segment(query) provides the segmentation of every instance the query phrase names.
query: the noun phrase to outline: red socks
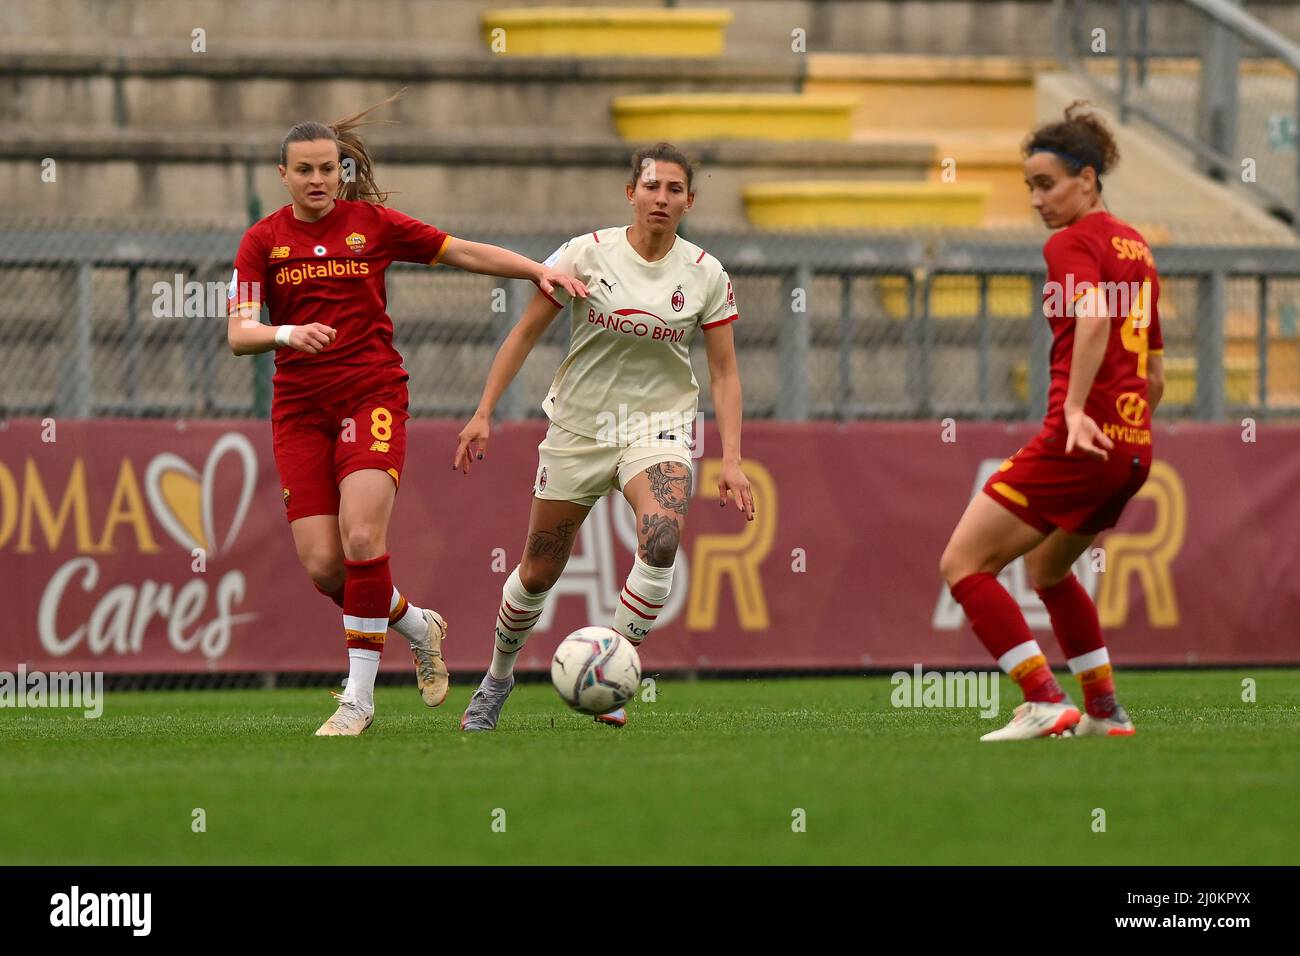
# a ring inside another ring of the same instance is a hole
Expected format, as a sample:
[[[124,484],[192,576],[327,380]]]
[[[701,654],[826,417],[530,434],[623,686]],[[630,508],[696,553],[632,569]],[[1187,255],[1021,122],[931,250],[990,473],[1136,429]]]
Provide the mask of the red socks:
[[[1094,717],[1109,717],[1116,705],[1112,672],[1100,627],[1096,605],[1073,573],[1055,585],[1036,592],[1048,610],[1054,632],[1072,670],[1080,680],[1087,712]]]
[[[392,594],[392,584],[389,563],[389,554],[385,554],[379,557],[360,561],[344,560],[345,578],[343,601],[344,623],[348,648],[360,648],[382,652],[389,623],[389,611]]]
[[[1066,658],[1072,659],[1104,647],[1096,605],[1072,572],[1056,585],[1036,592],[1048,610],[1054,632]]]
[[[1065,698],[1026,622],[1018,604],[991,573],[982,572],[967,576],[951,587],[951,594],[963,608],[978,638],[1004,671],[1021,687],[1027,701],[1059,702]]]

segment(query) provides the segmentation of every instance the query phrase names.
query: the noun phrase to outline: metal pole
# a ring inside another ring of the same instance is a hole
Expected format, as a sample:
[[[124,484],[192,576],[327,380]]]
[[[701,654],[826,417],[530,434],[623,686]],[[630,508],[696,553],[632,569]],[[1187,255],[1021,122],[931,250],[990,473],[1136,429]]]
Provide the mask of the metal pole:
[[[788,275],[783,290],[786,304],[782,321],[778,329],[779,390],[776,401],[776,417],[783,420],[804,421],[808,419],[808,393],[807,370],[809,343],[809,318],[812,271],[808,265],[801,265]],[[793,308],[796,291],[802,291],[801,300],[802,310]]]
[[[1197,367],[1195,397],[1195,414],[1199,419],[1216,421],[1224,415],[1224,310],[1226,299],[1226,280],[1223,272],[1214,272],[1198,278],[1197,344]]]
[[[914,308],[911,323],[911,340],[914,369],[914,393],[916,397],[916,412],[919,417],[929,417],[932,409],[932,361],[933,331],[930,314],[931,306],[932,275],[929,271],[919,270],[919,290],[914,281],[913,291],[920,295],[920,309]]]
[[[1118,10],[1118,23],[1117,30],[1118,36],[1117,49],[1118,71],[1118,97],[1119,117],[1121,124],[1125,124],[1129,121],[1128,112],[1128,11],[1127,4],[1121,3]]]
[[[1198,105],[1198,137],[1217,152],[1230,158],[1235,154],[1239,74],[1240,38],[1215,19],[1206,23],[1205,40]],[[1225,181],[1229,172],[1223,165],[1213,162],[1202,162],[1199,167],[1214,180]]]
[[[93,388],[93,305],[92,292],[93,264],[84,260],[76,268],[77,294],[77,305],[76,322],[73,332],[70,392],[71,396],[69,410],[72,417],[87,418],[91,416]]]
[[[1259,302],[1257,340],[1258,370],[1258,414],[1261,419],[1266,416],[1268,404],[1268,363],[1269,341],[1268,318],[1268,275],[1260,275],[1258,280],[1259,292],[1258,296]]]
[[[272,401],[272,380],[274,369],[274,350],[253,355],[253,417],[265,419],[270,417]],[[261,202],[255,188],[254,177],[254,169],[252,163],[245,163],[245,180],[248,208],[249,225],[251,226],[261,219]],[[270,325],[272,321],[263,295],[263,302],[258,320]]]
[[[134,414],[139,415],[139,379],[141,348],[138,309],[139,266],[133,265],[128,270],[125,336],[124,346],[125,356],[125,396]]]
[[[1296,174],[1295,194],[1292,215],[1292,226],[1294,231],[1300,234],[1300,73],[1297,77],[1296,100],[1296,123],[1293,133],[1293,146],[1295,154]]]
[[[852,286],[854,277],[852,273],[846,273],[842,276],[841,287],[841,330],[839,354],[839,368],[840,386],[837,397],[837,418],[841,421],[848,419],[848,409],[852,400],[852,354],[854,335],[853,318]]]
[[[981,416],[985,419],[991,418],[990,376],[991,352],[992,345],[988,305],[988,294],[989,274],[980,271],[977,277],[979,285],[979,309],[977,321],[977,392]]]

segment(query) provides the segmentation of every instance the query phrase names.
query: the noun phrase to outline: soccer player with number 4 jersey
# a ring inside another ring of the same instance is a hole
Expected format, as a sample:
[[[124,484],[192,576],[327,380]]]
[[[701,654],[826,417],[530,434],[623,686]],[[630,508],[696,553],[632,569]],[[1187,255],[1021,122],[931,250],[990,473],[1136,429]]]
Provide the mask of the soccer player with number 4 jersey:
[[[369,153],[353,129],[389,100],[334,124],[302,123],[292,128],[281,143],[279,171],[292,202],[250,227],[239,245],[229,299],[228,343],[236,356],[275,350],[272,429],[285,509],[300,561],[319,591],[340,606],[349,660],[349,679],[335,713],[316,731],[318,736],[356,736],[370,726],[374,712],[373,688],[388,628],[394,628],[411,644],[421,696],[428,706],[441,705],[448,691],[448,674],[440,649],[448,627],[438,612],[413,606],[392,584],[386,541],[387,529],[405,459],[408,375],[393,345],[393,323],[386,312],[385,270],[395,261],[450,265],[481,274],[533,279],[544,293],[584,294],[582,284],[508,250],[458,239],[383,205],[386,199],[374,183]],[[261,306],[268,306],[274,326],[259,323]]]
[[[755,507],[740,459],[741,393],[731,325],[739,316],[730,280],[719,260],[677,234],[678,222],[694,202],[692,163],[670,143],[636,151],[625,193],[633,211],[633,224],[602,229],[569,240],[546,261],[559,273],[577,277],[588,290],[575,297],[560,289],[539,292],[503,343],[491,367],[478,410],[460,434],[453,465],[469,475],[472,461],[485,457],[492,410],[539,338],[564,306],[571,303],[570,346],[542,405],[552,423],[540,445],[529,527],[522,558],[505,583],[494,623],[494,648],[490,667],[461,719],[463,730],[494,730],[514,682],[514,662],[544,610],[549,593],[565,567],[579,527],[592,506],[611,490],[620,489],[636,515],[638,545],[611,627],[636,646],[650,634],[670,595],[675,557],[692,495],[692,433],[699,389],[690,362],[689,347],[698,330],[703,334],[724,461],[717,493],[724,508],[729,498],[752,521]],[[596,720],[621,727],[627,716],[621,708]]]
[[[1159,282],[1150,249],[1137,231],[1108,212],[1102,202],[1100,176],[1114,168],[1119,155],[1111,133],[1099,118],[1073,103],[1062,120],[1039,128],[1026,140],[1024,170],[1034,209],[1055,233],[1043,247],[1049,280],[1044,292],[1044,312],[1053,332],[1048,410],[1041,432],[1001,465],[967,507],[941,556],[941,572],[983,645],[1026,696],[1008,725],[981,737],[987,742],[1063,735],[1126,736],[1134,734],[1134,724],[1116,698],[1111,664],[1095,605],[1070,568],[1100,532],[1115,525],[1126,504],[1145,482],[1152,460],[1152,416],[1164,389],[1162,341],[1158,312]],[[1071,670],[1080,682],[1084,700],[1082,713],[1057,683],[1016,602],[996,579],[1003,568],[1021,556]]]

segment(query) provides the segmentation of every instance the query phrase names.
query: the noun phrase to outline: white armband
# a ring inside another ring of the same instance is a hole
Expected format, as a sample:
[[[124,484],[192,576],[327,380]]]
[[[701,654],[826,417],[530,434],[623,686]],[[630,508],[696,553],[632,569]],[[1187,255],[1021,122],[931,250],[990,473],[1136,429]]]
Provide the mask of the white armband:
[[[278,346],[285,346],[289,345],[290,334],[294,326],[286,324],[276,326],[275,341]]]

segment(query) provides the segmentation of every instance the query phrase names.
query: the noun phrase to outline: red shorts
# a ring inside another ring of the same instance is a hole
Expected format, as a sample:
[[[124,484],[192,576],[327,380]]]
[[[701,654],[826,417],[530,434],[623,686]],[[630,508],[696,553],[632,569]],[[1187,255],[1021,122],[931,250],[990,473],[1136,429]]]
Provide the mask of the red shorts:
[[[1149,465],[1117,443],[1106,461],[1076,453],[1064,454],[1064,434],[1042,432],[1002,464],[985,483],[982,491],[1026,523],[1047,535],[1057,528],[1070,533],[1085,535],[1095,534],[1116,524],[1126,504],[1141,487],[1147,478]]]
[[[317,514],[337,514],[339,509],[339,484],[346,475],[368,468],[387,472],[398,485],[405,459],[408,390],[404,383],[364,396],[331,403],[314,410],[275,417],[272,422],[275,455],[288,521]]]

